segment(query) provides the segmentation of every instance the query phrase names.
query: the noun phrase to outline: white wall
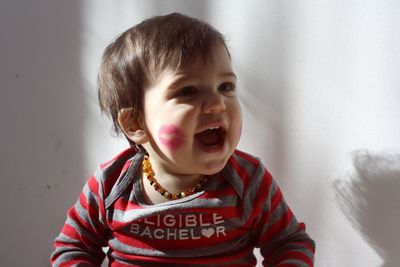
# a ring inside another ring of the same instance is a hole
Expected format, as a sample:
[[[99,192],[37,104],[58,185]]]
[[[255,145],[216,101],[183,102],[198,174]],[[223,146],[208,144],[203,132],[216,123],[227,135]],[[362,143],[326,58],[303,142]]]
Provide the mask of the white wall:
[[[400,77],[397,73],[400,68],[400,1],[327,1],[287,0],[233,1],[229,0],[205,1],[190,0],[172,1],[59,1],[41,0],[24,2],[8,0],[0,3],[0,68],[1,168],[0,193],[1,217],[1,247],[0,266],[47,266],[53,240],[62,226],[67,208],[73,204],[85,180],[99,163],[109,158],[127,144],[111,137],[108,122],[99,116],[96,94],[96,73],[103,48],[119,33],[149,16],[177,11],[205,19],[226,34],[240,82],[239,88],[246,122],[240,148],[260,156],[278,181],[297,216],[307,223],[308,230],[317,242],[316,266],[376,266],[395,267],[400,262],[399,227],[400,219],[400,168],[399,157],[400,137]],[[352,152],[361,149],[367,150],[373,154]]]

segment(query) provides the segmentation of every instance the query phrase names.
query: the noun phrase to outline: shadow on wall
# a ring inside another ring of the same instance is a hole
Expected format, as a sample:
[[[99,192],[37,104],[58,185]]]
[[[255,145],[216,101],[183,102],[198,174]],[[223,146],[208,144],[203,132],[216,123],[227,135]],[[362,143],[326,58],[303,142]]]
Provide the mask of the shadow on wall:
[[[389,153],[373,154],[366,151],[356,151],[353,156],[353,163],[355,171],[350,180],[346,181],[341,180],[336,181],[334,185],[338,202],[342,211],[346,216],[355,228],[384,261],[383,267],[394,267],[399,266],[400,258],[400,233],[399,229],[400,219],[400,153]]]
[[[1,1],[0,29],[3,34],[0,37],[1,49],[0,53],[1,63],[0,79],[2,83],[0,94],[0,120],[2,124],[0,143],[1,151],[0,207],[2,215],[0,225],[0,235],[4,241],[0,245],[1,252],[0,266],[48,266],[54,238],[58,235],[65,219],[67,210],[74,202],[83,185],[83,181],[88,175],[85,170],[83,143],[83,135],[84,123],[87,111],[82,79],[80,52],[81,46],[81,4],[77,1],[61,1],[42,0],[38,1],[5,1]]]

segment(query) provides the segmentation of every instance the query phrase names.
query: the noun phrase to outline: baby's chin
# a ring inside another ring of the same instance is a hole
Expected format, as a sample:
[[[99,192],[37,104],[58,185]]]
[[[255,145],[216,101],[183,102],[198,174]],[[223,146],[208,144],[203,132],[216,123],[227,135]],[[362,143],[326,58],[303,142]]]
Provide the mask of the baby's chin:
[[[225,161],[218,162],[214,162],[208,163],[206,169],[205,167],[201,173],[202,175],[206,175],[209,176],[214,175],[222,171],[226,164],[227,160],[223,160]]]

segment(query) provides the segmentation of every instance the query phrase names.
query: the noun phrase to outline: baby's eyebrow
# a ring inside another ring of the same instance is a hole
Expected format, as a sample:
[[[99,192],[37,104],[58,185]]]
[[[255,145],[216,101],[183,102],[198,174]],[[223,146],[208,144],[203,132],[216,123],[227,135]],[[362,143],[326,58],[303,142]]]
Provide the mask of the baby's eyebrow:
[[[188,75],[182,74],[180,74],[175,77],[175,78],[168,86],[169,89],[174,89],[179,86],[179,85],[187,80],[190,80],[190,77]]]
[[[177,88],[181,84],[191,80],[192,78],[190,75],[186,74],[178,74],[168,86],[169,91],[170,90],[173,90]],[[230,72],[225,72],[218,74],[219,77],[223,79],[232,79],[232,77],[235,81],[237,78],[236,74],[234,72],[228,71]]]
[[[237,79],[237,77],[235,73],[233,72],[225,72],[218,75],[221,77],[226,78],[230,78],[234,77],[232,78]]]

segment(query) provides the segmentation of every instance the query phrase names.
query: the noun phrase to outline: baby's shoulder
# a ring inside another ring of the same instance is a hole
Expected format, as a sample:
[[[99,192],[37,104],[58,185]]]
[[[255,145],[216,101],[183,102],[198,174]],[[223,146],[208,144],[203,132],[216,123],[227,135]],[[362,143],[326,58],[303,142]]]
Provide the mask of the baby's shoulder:
[[[235,167],[240,167],[245,168],[250,171],[251,170],[255,170],[259,168],[262,164],[259,158],[253,155],[243,151],[236,149],[231,157],[228,162],[231,165]]]
[[[255,156],[240,150],[235,150],[234,152],[228,161],[227,165],[225,169],[225,173],[231,176],[241,180],[245,185],[255,176],[262,175],[265,171],[265,169],[259,158]]]
[[[258,190],[252,190],[259,187],[263,184],[265,185],[264,181],[268,180],[268,184],[271,179],[269,173],[261,162],[259,158],[253,155],[236,149],[228,161],[226,168],[223,170],[225,179],[235,188],[239,195],[243,197],[247,192],[254,192]]]
[[[103,171],[106,171],[107,169],[114,168],[121,165],[122,163],[126,162],[130,159],[137,153],[134,149],[130,148],[127,148],[109,160],[99,165],[99,169]]]
[[[138,153],[134,149],[128,148],[117,155],[110,160],[100,164],[95,174],[96,179],[99,180],[100,184],[102,185],[104,194],[107,196],[117,182],[117,180],[123,176],[127,172],[131,165],[134,157]]]

